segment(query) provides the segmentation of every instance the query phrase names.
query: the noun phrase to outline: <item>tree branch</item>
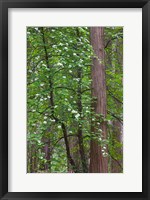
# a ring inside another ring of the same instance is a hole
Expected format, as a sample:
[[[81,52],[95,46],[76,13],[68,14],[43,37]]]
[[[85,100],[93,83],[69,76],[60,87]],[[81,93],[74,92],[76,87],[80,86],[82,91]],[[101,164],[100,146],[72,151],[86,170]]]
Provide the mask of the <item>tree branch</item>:
[[[119,162],[117,159],[116,159],[111,155],[109,149],[108,152],[111,158],[118,164],[122,171],[123,167]]]
[[[121,119],[113,113],[109,111],[107,111],[109,114],[115,118],[123,125],[123,123],[122,119]]]
[[[109,95],[117,101],[118,103],[123,104],[123,102],[122,102],[116,97],[115,97],[111,91],[107,89]]]
[[[70,90],[76,93],[76,91],[74,89],[66,87],[60,86],[53,88],[56,89],[65,89]]]

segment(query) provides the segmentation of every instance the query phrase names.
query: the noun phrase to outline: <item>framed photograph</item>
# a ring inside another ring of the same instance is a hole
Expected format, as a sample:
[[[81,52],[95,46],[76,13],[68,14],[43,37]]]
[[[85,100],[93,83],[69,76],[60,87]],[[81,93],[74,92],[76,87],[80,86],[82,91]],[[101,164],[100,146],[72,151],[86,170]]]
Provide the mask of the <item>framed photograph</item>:
[[[146,0],[133,0],[129,2],[125,0],[95,0],[67,1],[59,0],[55,1],[49,0],[2,0],[0,5],[1,11],[0,25],[1,47],[0,71],[1,77],[0,88],[0,125],[1,129],[0,134],[0,195],[1,199],[62,199],[66,198],[73,199],[110,199],[115,198],[124,199],[149,199],[150,164],[149,131],[149,75],[149,67],[150,2]]]

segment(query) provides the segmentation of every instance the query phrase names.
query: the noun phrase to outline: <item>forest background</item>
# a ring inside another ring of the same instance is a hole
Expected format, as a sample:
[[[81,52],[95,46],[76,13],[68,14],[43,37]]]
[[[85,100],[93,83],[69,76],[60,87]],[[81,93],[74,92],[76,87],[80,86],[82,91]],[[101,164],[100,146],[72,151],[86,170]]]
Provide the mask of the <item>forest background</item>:
[[[123,27],[27,27],[27,113],[28,117],[27,124],[27,172],[30,173],[123,173]]]

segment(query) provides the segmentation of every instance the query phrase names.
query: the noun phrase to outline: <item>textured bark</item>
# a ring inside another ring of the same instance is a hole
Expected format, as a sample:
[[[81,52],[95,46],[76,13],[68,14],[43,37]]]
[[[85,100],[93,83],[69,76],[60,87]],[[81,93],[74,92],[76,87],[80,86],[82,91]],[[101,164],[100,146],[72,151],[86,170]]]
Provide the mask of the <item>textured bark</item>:
[[[92,102],[92,106],[93,110],[96,114],[102,114],[105,119],[106,115],[106,88],[105,77],[104,56],[104,28],[102,27],[91,27],[90,30],[91,42],[95,55],[93,58],[92,73],[92,96],[95,100]],[[108,171],[108,158],[102,156],[102,152],[97,140],[93,140],[92,138],[91,142],[90,153],[90,167],[89,171],[92,173],[107,173]],[[102,121],[100,127],[98,127],[96,122],[92,122],[91,132],[96,133],[99,128],[101,128],[103,137],[103,139],[106,139],[107,137],[106,122]]]

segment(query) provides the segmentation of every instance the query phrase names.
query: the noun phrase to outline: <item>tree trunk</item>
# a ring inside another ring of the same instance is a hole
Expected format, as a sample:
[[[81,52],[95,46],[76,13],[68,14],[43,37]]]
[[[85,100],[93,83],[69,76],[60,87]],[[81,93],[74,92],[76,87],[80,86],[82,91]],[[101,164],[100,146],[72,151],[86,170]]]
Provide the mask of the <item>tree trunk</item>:
[[[117,142],[121,143],[122,141],[122,125],[119,121],[115,120],[114,122],[113,120],[113,140],[114,138]],[[111,158],[111,173],[121,173],[123,169],[122,168],[123,164],[123,160],[122,158],[117,160],[116,160],[113,158]],[[117,154],[122,155],[123,153],[123,151],[122,147],[118,147],[117,150]]]
[[[51,158],[52,154],[51,147],[51,142],[50,138],[43,137],[42,140],[42,141],[44,144],[44,148],[43,149],[44,155],[46,162],[44,165],[44,168],[45,172],[49,172],[50,174],[51,170]]]
[[[122,155],[121,157],[116,159],[112,158],[111,159],[111,173],[121,173],[123,170],[123,148],[121,147],[116,147],[115,152],[116,150],[117,155]],[[112,126],[113,136],[112,134],[113,141],[115,141],[121,144],[123,143],[122,139],[123,135],[123,125],[119,120],[115,119],[113,121],[113,128]],[[114,49],[112,46],[112,52],[111,57],[115,57],[115,54],[119,55],[118,54],[120,53],[121,55],[119,60],[119,56],[117,56],[120,69],[116,68],[116,66],[111,63],[111,65],[113,68],[116,75],[120,73],[121,70],[122,72],[123,62],[122,58],[123,58],[122,54],[123,52],[118,49],[120,46],[119,42],[120,41],[116,40],[114,42]],[[122,101],[118,101],[118,99],[114,97],[114,101],[118,109],[120,109],[122,106]],[[115,145],[111,144],[114,146],[117,146]]]
[[[87,173],[88,171],[88,169],[86,157],[84,148],[83,137],[82,125],[81,121],[82,117],[81,118],[82,114],[82,96],[81,92],[82,76],[82,69],[79,67],[77,72],[79,80],[78,84],[78,88],[77,95],[78,99],[77,101],[78,111],[80,115],[80,121],[78,123],[78,131],[77,129],[78,133],[77,132],[78,137],[79,149],[81,159],[82,167],[82,171],[83,173]]]
[[[78,170],[78,172],[82,172],[82,169],[81,162],[79,149],[78,138],[77,136],[73,137],[69,137],[68,139],[70,148],[71,155],[76,165],[76,167]],[[74,170],[73,172],[72,167],[68,161],[68,173],[74,173]]]
[[[101,114],[105,119],[106,115],[106,87],[105,78],[104,57],[104,28],[102,27],[91,27],[90,30],[91,44],[93,48],[95,56],[93,57],[92,74],[92,98],[94,99],[92,102],[92,110],[93,110],[95,114]],[[99,144],[97,139],[93,139],[91,140],[90,151],[90,173],[107,173],[108,171],[108,159],[107,157],[103,157],[102,152],[102,148]],[[106,139],[107,137],[106,124],[103,120],[99,126],[96,121],[95,119],[94,123],[92,120],[92,128],[91,126],[92,133],[96,134],[99,128],[100,130],[101,128],[103,138],[101,139]]]
[[[64,137],[65,144],[66,148],[66,152],[68,161],[69,162],[71,166],[73,171],[76,173],[78,172],[78,170],[74,161],[71,155],[69,144],[69,142],[67,136],[67,131],[65,126],[63,122],[62,121],[61,125]]]
[[[71,156],[69,144],[67,136],[67,130],[65,125],[62,121],[61,123],[62,131],[63,131],[64,139],[66,147],[66,150],[67,158],[71,165],[75,173],[76,171],[77,173],[77,169],[74,161]],[[55,115],[54,109],[55,105],[54,100],[53,85],[53,81],[52,76],[49,76],[49,80],[50,94],[50,105],[51,113],[51,117],[55,119],[55,121],[60,122],[60,121]],[[41,30],[43,41],[44,46],[42,47],[44,47],[45,57],[47,68],[51,69],[53,67],[49,65],[49,61],[48,52],[46,46],[46,41],[45,37],[44,30],[42,27]]]

